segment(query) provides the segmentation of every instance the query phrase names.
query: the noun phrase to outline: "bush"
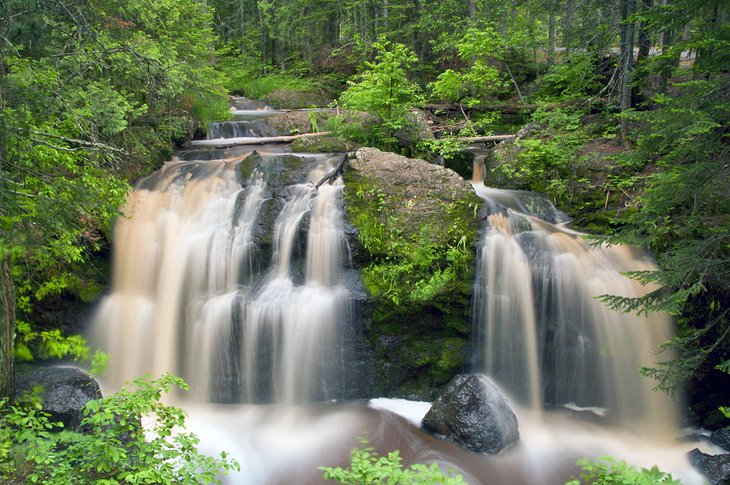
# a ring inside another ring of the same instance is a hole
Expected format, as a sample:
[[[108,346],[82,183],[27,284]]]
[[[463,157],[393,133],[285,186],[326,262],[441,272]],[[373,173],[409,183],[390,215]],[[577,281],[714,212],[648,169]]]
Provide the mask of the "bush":
[[[81,431],[62,430],[63,424],[49,421],[47,414],[41,412],[33,406],[10,405],[0,400],[0,479],[13,483],[76,484],[201,483],[220,483],[216,476],[241,467],[223,451],[218,458],[201,454],[197,449],[199,439],[193,434],[184,432],[185,416],[181,409],[163,404],[160,398],[173,387],[188,389],[182,379],[168,374],[156,380],[145,377],[136,379],[131,390],[126,388],[109,397],[87,403],[80,427]]]
[[[579,478],[566,483],[566,485],[579,485],[583,484],[604,485],[624,484],[627,485],[653,485],[657,484],[674,485],[681,485],[681,481],[673,479],[671,475],[661,471],[655,466],[650,469],[644,469],[638,470],[623,461],[617,461],[615,458],[606,456],[594,462],[587,459],[580,459],[577,464],[581,466],[582,470]]]
[[[421,464],[415,464],[408,468],[404,468],[398,450],[390,452],[385,456],[381,456],[370,447],[356,448],[351,451],[351,466],[348,468],[318,467],[324,472],[323,476],[325,480],[334,480],[347,485],[392,484],[425,485],[435,484],[450,485],[466,484],[461,476],[450,471],[444,474],[435,462],[428,466]]]

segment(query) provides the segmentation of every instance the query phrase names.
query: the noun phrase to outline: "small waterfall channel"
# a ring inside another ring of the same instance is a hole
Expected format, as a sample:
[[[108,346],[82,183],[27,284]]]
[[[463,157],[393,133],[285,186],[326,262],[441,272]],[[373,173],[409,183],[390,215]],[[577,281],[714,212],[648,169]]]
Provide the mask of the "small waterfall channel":
[[[200,436],[203,452],[229,451],[242,465],[241,471],[221,479],[228,484],[323,484],[318,466],[347,465],[350,450],[364,437],[380,452],[399,449],[405,464],[437,462],[444,469],[457,469],[471,485],[563,484],[577,474],[576,459],[610,454],[642,467],[660,466],[691,483],[703,483],[683,457],[689,446],[669,442],[655,432],[642,436],[630,427],[663,419],[674,430],[674,406],[645,389],[652,384],[636,375],[636,367],[651,363],[651,355],[643,355],[672,332],[667,319],[648,320],[614,315],[591,297],[604,293],[633,295],[639,290],[619,271],[652,267],[649,259],[626,248],[593,248],[577,234],[560,224],[565,218],[541,197],[487,188],[479,181],[473,186],[491,207],[479,254],[474,307],[475,365],[501,384],[512,400],[519,422],[521,440],[496,456],[478,455],[427,435],[417,427],[430,404],[389,399],[357,400],[368,396],[367,375],[362,370],[362,325],[357,307],[357,270],[350,264],[341,205],[342,181],[315,189],[313,185],[342,159],[340,154],[292,154],[287,145],[237,146],[230,141],[272,136],[265,118],[282,113],[238,98],[234,104],[235,121],[212,124],[209,139],[199,141],[136,186],[114,231],[113,290],[101,301],[91,329],[93,339],[111,355],[110,372],[103,384],[112,391],[139,374],[172,372],[185,378],[191,388],[190,396],[171,396],[189,415],[188,428]],[[571,402],[574,407],[605,407],[615,421],[597,424],[560,407]]]
[[[602,295],[641,297],[653,288],[643,286],[621,274],[630,271],[647,271],[655,268],[650,258],[638,249],[625,246],[594,245],[585,235],[570,229],[564,224],[570,219],[538,194],[489,188],[482,183],[483,161],[477,159],[473,183],[476,193],[487,202],[489,214],[479,250],[474,302],[474,336],[477,358],[477,368],[481,368],[522,404],[538,410],[545,405],[601,409],[612,421],[654,432],[675,432],[678,421],[675,403],[663,393],[652,391],[653,382],[639,374],[638,368],[656,366],[660,356],[654,354],[660,344],[673,336],[673,324],[667,315],[655,312],[645,316],[614,312],[595,297]]]
[[[350,321],[348,291],[343,282],[344,242],[340,201],[342,183],[314,188],[314,183],[335,166],[340,156],[283,156],[250,149],[232,158],[197,161],[176,160],[168,163],[157,173],[142,181],[130,196],[116,229],[113,292],[101,302],[94,331],[97,339],[115,359],[108,385],[115,388],[137,375],[170,372],[185,377],[198,400],[220,402],[305,402],[343,397],[346,352],[342,336]],[[301,182],[273,188],[260,168],[284,169],[288,163],[301,166]],[[256,157],[258,165],[248,177],[242,174],[241,163],[246,157]],[[225,123],[216,123],[214,128],[218,134]],[[236,127],[242,120],[226,123]]]

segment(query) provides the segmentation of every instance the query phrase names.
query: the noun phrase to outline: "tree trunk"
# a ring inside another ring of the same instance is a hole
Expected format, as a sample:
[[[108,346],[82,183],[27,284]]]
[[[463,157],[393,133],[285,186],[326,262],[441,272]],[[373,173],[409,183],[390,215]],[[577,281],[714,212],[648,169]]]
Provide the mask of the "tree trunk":
[[[619,23],[621,19],[621,14],[622,6],[625,5],[625,0],[611,0],[610,18],[609,25],[612,32],[619,28]]]
[[[571,33],[572,28],[575,5],[574,0],[566,0],[565,15],[563,19],[563,47],[570,51]]]
[[[15,312],[15,290],[10,270],[10,265],[7,257],[0,259],[0,398],[8,397],[12,398],[14,387],[14,369],[13,365],[14,357]]]
[[[638,37],[638,46],[637,65],[649,56],[651,45],[651,38],[648,31],[649,27],[646,21],[639,24]],[[650,11],[654,6],[654,0],[642,0],[642,11]]]
[[[548,7],[549,11],[549,39],[547,57],[547,66],[548,70],[552,67],[555,61],[556,35],[556,17],[555,13],[556,7],[554,0],[549,3]]]
[[[268,48],[269,40],[268,29],[265,22],[264,17],[264,13],[260,5],[257,6],[258,13],[261,32],[261,55],[263,68],[263,72],[266,73],[267,69],[268,55]]]
[[[622,33],[621,40],[620,77],[620,94],[619,107],[622,113],[632,108],[632,82],[633,60],[634,30],[634,22],[624,22],[634,14],[634,6],[635,0],[623,0],[622,11]],[[620,131],[621,138],[625,143],[628,132],[628,119],[624,117],[621,118]]]

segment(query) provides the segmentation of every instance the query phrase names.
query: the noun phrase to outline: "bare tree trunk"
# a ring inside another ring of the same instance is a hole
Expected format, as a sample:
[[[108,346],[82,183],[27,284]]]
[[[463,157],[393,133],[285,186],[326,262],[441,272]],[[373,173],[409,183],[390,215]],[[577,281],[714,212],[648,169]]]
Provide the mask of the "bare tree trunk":
[[[648,26],[647,22],[641,22],[638,27],[638,47],[637,64],[648,57],[651,49],[651,38],[648,31]],[[646,11],[651,10],[654,6],[654,0],[642,0],[642,11]]]
[[[383,33],[387,33],[388,29],[388,25],[389,5],[389,1],[387,0],[382,0],[383,29]]]
[[[261,52],[262,62],[264,73],[266,73],[268,58],[268,48],[269,40],[268,29],[265,22],[264,17],[264,13],[260,5],[257,5],[257,7],[261,32]]]
[[[556,1],[552,0],[548,5],[549,13],[549,39],[547,57],[547,66],[548,70],[552,67],[555,61],[556,35],[556,17],[555,13],[556,7]]]
[[[620,70],[621,74],[620,81],[620,93],[619,106],[621,113],[632,108],[632,82],[633,60],[634,30],[634,22],[624,22],[633,15],[635,7],[635,0],[623,0],[622,17],[622,28]],[[621,117],[620,132],[622,140],[625,141],[628,133],[628,118]]]
[[[611,0],[610,21],[610,28],[612,32],[618,29],[621,18],[622,5],[625,3],[625,0]]]
[[[566,0],[565,15],[563,19],[563,48],[564,46],[568,51],[570,47],[571,35],[575,5],[574,0]]]
[[[15,322],[15,289],[10,270],[10,265],[7,257],[0,259],[0,398],[8,397],[12,398],[14,387],[14,354],[13,350],[14,346]]]

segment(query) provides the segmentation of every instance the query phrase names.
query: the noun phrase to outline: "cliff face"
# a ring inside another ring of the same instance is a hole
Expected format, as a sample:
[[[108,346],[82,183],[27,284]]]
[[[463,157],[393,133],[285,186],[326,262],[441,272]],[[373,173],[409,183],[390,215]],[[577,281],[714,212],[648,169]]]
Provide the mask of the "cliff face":
[[[453,171],[425,162],[370,148],[361,148],[345,171],[345,203],[348,220],[355,227],[354,258],[370,297],[366,325],[366,337],[373,349],[373,379],[372,394],[420,399],[432,399],[437,390],[464,367],[468,352],[467,339],[470,327],[470,303],[473,280],[474,246],[477,239],[477,214],[480,203],[471,186]]]

